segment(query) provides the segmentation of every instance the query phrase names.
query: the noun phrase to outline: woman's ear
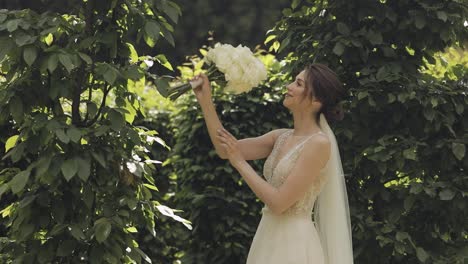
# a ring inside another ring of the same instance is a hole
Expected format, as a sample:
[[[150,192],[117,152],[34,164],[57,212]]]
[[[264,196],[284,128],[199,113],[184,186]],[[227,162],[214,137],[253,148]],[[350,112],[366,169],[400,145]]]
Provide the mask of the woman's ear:
[[[317,99],[318,98],[313,98],[312,102],[315,107],[317,107],[317,109],[320,109],[322,106],[322,102]]]

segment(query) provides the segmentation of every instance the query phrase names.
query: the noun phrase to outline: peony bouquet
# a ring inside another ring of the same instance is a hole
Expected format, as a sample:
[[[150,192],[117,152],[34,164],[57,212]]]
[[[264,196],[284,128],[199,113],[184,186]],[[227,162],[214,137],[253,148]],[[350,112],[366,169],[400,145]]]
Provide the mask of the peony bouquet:
[[[205,73],[211,81],[215,81],[223,87],[226,92],[237,94],[250,91],[254,87],[258,86],[267,76],[267,72],[263,63],[258,59],[254,55],[249,48],[241,46],[234,47],[228,44],[223,44],[217,43],[214,48],[210,48],[204,58],[204,60],[208,66]],[[185,83],[178,86],[173,87],[168,90],[167,96],[170,100],[174,100],[186,92],[200,85],[203,80],[199,79],[197,81]]]

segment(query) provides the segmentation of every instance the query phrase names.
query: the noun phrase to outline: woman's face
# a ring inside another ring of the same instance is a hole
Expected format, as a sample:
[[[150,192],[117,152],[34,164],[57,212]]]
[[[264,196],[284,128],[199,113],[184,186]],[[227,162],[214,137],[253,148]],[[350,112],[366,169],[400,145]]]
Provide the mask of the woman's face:
[[[305,78],[306,76],[305,69],[298,74],[293,82],[288,85],[287,86],[287,90],[284,96],[283,105],[289,109],[292,110],[299,107],[305,106],[305,104],[309,104],[312,102],[309,100],[305,100],[307,96],[308,95],[303,93],[307,89],[305,85]]]

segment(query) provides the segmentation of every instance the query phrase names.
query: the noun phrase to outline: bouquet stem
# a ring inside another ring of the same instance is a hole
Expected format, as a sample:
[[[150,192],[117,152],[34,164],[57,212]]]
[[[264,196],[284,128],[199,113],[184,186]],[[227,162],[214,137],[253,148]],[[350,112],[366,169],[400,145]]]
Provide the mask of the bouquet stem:
[[[187,82],[177,86],[173,87],[168,90],[168,96],[167,96],[170,100],[174,101],[178,98],[183,94],[190,90],[195,88],[203,84],[203,79],[199,78],[199,79],[192,81]],[[218,71],[214,64],[213,64],[208,67],[208,68],[205,73],[211,81],[214,81],[223,80],[224,75]]]
[[[199,80],[192,81],[176,86],[172,88],[168,91],[168,98],[173,101],[174,101],[178,98],[183,94],[190,90],[195,88],[199,86],[203,83],[203,80],[201,79],[197,79]]]

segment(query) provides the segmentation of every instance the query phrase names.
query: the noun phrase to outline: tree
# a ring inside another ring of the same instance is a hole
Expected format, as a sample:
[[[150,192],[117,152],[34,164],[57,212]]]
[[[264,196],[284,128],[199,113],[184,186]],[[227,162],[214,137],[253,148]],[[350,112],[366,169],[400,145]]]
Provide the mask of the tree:
[[[9,195],[11,203],[0,212],[7,218],[8,243],[0,248],[18,263],[121,263],[150,261],[138,244],[133,235],[139,228],[155,235],[155,217],[161,213],[186,222],[171,214],[172,210],[153,199],[152,191],[157,190],[153,177],[155,165],[161,161],[151,159],[147,150],[154,144],[164,144],[156,131],[132,124],[136,116],[146,114],[140,110],[139,97],[134,86],[145,85],[148,66],[152,61],[171,67],[164,55],[138,56],[138,44],[143,42],[152,48],[163,39],[173,44],[172,29],[180,14],[180,8],[172,1],[126,0],[102,1],[74,1],[72,6],[64,5],[63,1],[43,0],[54,12],[47,12],[34,1],[17,2],[20,8],[31,7],[35,10],[0,10],[0,125],[10,127],[5,144],[4,168],[0,171],[0,196]]]

